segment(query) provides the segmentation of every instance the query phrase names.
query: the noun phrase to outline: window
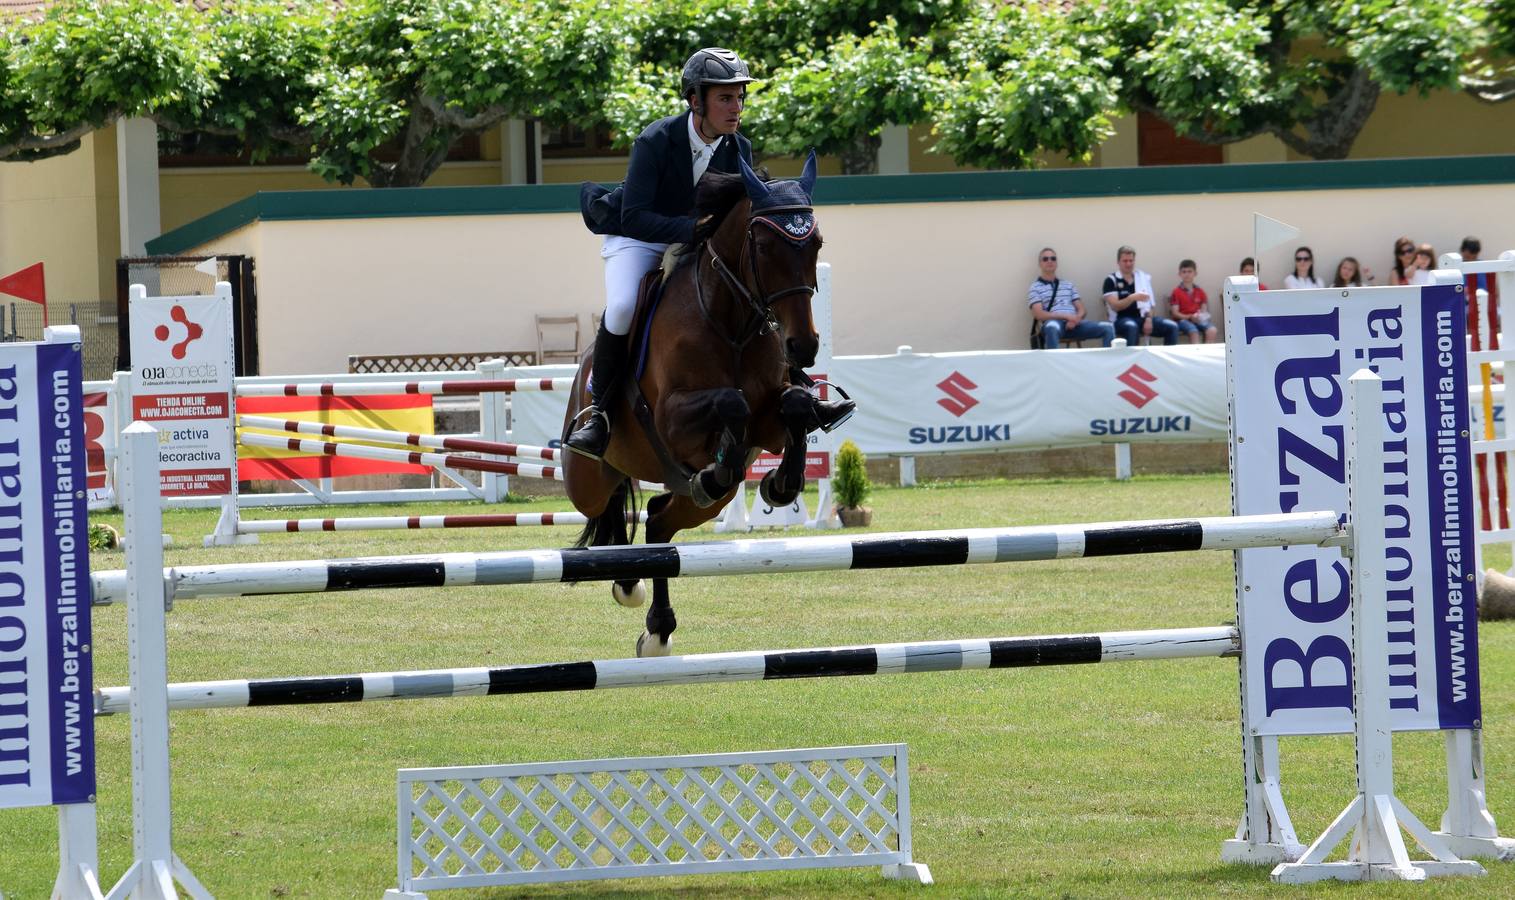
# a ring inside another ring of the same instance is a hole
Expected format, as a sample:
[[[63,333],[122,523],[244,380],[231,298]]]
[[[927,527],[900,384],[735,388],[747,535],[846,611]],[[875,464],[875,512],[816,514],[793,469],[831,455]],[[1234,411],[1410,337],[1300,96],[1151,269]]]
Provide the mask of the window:
[[[1224,162],[1224,152],[1222,146],[1203,143],[1179,136],[1171,125],[1157,116],[1144,112],[1138,112],[1138,164],[1142,166],[1200,164],[1218,164]]]
[[[196,132],[179,133],[158,129],[159,164],[161,168],[182,168],[265,165],[271,166],[306,165],[312,158],[292,145],[276,146],[268,157],[254,163],[250,149],[240,138]],[[447,161],[476,161],[482,158],[479,134],[468,134],[455,140],[447,156]],[[392,141],[380,147],[375,155],[380,161],[391,162],[397,158],[399,150],[398,141]]]
[[[543,158],[559,158],[625,156],[629,155],[629,149],[617,149],[612,146],[612,133],[608,125],[602,124],[588,129],[572,125],[543,126],[542,151]]]

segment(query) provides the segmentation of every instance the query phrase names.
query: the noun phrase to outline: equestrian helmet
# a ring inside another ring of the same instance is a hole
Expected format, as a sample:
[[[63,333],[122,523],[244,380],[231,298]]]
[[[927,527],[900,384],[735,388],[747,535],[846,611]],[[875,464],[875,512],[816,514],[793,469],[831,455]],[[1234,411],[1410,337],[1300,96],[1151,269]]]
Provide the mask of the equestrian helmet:
[[[708,85],[722,85],[747,84],[756,81],[751,77],[747,64],[732,50],[716,47],[698,50],[683,65],[681,80],[681,97],[686,98]]]

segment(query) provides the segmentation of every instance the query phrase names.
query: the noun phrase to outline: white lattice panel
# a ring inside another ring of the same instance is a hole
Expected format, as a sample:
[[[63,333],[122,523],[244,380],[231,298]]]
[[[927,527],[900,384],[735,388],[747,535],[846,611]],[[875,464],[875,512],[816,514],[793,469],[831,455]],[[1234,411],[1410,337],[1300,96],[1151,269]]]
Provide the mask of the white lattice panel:
[[[400,896],[430,889],[675,874],[873,865],[885,866],[885,874],[929,880],[929,873],[911,862],[906,745],[894,745],[405,770],[398,772]]]

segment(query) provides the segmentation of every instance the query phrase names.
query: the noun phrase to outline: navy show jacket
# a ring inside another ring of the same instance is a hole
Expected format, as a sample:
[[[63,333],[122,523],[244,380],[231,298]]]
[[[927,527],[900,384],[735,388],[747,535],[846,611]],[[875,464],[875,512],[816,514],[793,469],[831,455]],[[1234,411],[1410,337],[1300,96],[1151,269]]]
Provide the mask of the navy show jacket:
[[[689,111],[653,122],[634,142],[625,181],[613,190],[589,181],[581,186],[581,213],[589,229],[596,234],[618,234],[653,243],[688,242],[693,238],[695,191],[693,180],[693,158],[688,123]],[[739,172],[738,154],[752,165],[751,141],[739,133],[722,140],[708,168],[732,174]]]

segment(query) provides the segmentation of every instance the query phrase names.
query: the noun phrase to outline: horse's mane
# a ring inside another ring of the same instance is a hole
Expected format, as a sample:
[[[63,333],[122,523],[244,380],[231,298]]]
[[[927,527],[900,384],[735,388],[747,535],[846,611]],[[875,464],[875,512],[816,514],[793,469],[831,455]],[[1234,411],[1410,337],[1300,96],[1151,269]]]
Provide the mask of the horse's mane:
[[[746,186],[742,175],[721,172],[717,170],[708,170],[696,186],[695,209],[694,215],[697,221],[708,216],[712,217],[708,225],[700,231],[712,234],[720,225],[724,218],[739,201],[747,196]],[[764,167],[756,171],[759,178],[765,182],[772,180]]]

